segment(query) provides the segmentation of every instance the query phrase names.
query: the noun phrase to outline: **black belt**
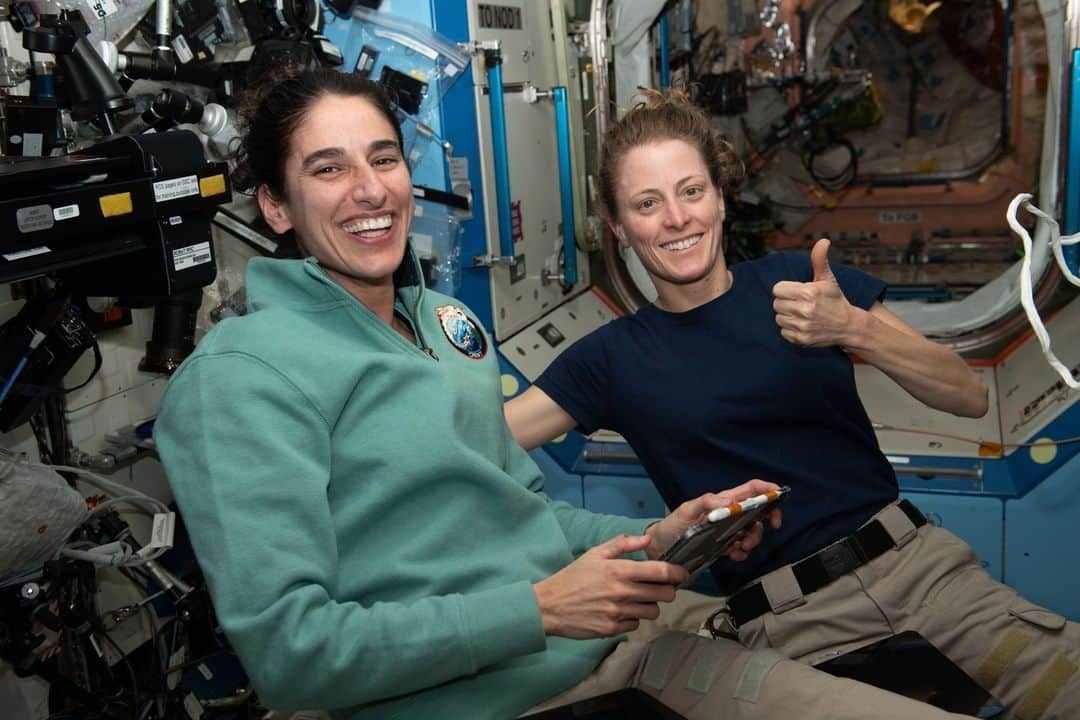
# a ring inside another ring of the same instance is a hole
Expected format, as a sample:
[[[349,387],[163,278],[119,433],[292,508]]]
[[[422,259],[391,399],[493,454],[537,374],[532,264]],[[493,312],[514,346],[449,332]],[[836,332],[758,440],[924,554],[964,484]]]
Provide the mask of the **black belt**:
[[[849,536],[833,543],[814,554],[795,563],[791,567],[803,595],[808,595],[824,587],[844,575],[876,558],[895,546],[895,542],[880,521],[873,519]],[[727,600],[734,626],[738,627],[772,610],[762,583],[758,582],[737,592]],[[898,506],[917,528],[926,524],[927,520],[915,506],[906,499],[899,502]]]

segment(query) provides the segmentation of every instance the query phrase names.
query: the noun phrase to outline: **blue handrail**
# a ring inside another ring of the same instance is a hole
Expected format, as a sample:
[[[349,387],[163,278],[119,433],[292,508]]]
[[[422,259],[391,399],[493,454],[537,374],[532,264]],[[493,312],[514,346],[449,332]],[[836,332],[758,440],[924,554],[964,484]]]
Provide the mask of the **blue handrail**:
[[[488,82],[495,182],[499,235],[499,254],[506,258],[512,258],[514,254],[511,219],[510,185],[508,163],[508,152],[501,66],[502,61],[500,51],[485,51],[485,62]]]
[[[1069,76],[1070,88],[1069,128],[1067,141],[1064,204],[1064,211],[1062,235],[1070,235],[1080,231],[1080,47],[1072,51],[1071,67]],[[1078,259],[1080,259],[1080,247],[1076,244],[1062,247],[1063,256],[1070,271],[1075,275],[1078,271]]]
[[[576,234],[574,224],[569,119],[569,115],[566,86],[557,86],[552,89],[556,118],[557,144],[560,185],[560,197],[563,244],[563,284],[570,287],[577,282]]]

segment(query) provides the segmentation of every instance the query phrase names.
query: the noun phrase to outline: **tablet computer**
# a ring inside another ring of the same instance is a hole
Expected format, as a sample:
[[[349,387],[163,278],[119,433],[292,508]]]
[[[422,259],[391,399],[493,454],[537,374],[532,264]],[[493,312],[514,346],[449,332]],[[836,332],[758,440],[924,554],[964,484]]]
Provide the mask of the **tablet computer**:
[[[637,688],[625,688],[603,695],[579,701],[527,716],[527,720],[687,720],[684,716],[671,709],[647,693]]]
[[[791,489],[785,486],[778,490],[755,496],[711,512],[703,522],[690,526],[658,559],[683,566],[693,576],[725,555],[731,544],[749,531],[754,523],[764,518],[781,503]]]
[[[818,669],[839,677],[852,679],[922,701],[947,711],[982,718],[997,717],[1004,714],[1001,703],[924,637],[913,631],[905,631],[820,663],[811,663]]]

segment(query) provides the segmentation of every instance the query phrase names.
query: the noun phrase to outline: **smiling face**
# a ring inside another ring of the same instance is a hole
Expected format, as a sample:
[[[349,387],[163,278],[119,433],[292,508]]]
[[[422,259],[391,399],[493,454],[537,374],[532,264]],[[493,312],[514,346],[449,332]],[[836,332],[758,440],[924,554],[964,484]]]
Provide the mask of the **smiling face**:
[[[392,125],[367,99],[349,96],[327,95],[312,105],[292,135],[286,160],[283,197],[277,197],[265,186],[260,187],[257,199],[270,227],[279,234],[293,228],[303,253],[313,256],[334,280],[371,308],[375,298],[393,298],[393,274],[403,259],[414,206],[411,177]]]
[[[701,154],[694,146],[682,140],[665,139],[636,146],[626,152],[618,165],[615,183],[616,216],[609,224],[622,245],[633,248],[656,286],[659,306],[677,312],[697,306],[724,292],[730,282],[721,247],[724,208],[722,195],[712,182]]]

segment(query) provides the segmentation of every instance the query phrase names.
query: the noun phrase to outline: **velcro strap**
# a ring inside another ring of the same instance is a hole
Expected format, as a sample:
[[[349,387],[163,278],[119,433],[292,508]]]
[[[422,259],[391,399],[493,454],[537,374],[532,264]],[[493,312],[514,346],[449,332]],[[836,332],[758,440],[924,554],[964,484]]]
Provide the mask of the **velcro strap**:
[[[1053,659],[1046,670],[1035,685],[1024,697],[1016,707],[1015,716],[1018,720],[1039,720],[1073,675],[1077,672],[1078,668],[1076,664],[1059,653]]]
[[[1009,628],[1003,633],[1001,638],[979,666],[973,677],[976,682],[988,691],[992,690],[1006,670],[1034,638],[1032,635],[1016,628]]]
[[[687,634],[680,631],[668,631],[655,640],[651,645],[642,678],[642,683],[660,691],[666,686],[669,672],[675,658],[677,648]]]
[[[765,680],[772,668],[781,661],[787,659],[783,655],[771,649],[763,649],[753,653],[742,672],[735,691],[735,698],[757,704]]]
[[[761,584],[769,603],[770,608],[774,613],[779,614],[800,606],[806,604],[806,598],[790,565],[768,574],[762,578]]]
[[[896,548],[901,548],[914,538],[917,531],[917,527],[903,510],[897,505],[891,505],[877,514],[876,518],[890,537]]]
[[[909,518],[917,528],[927,524],[927,518],[918,509],[913,503],[906,499],[902,499],[896,504]]]
[[[716,639],[707,644],[696,663],[687,681],[686,687],[702,694],[707,694],[711,688],[719,669],[727,663],[742,647],[733,641],[722,639]]]

